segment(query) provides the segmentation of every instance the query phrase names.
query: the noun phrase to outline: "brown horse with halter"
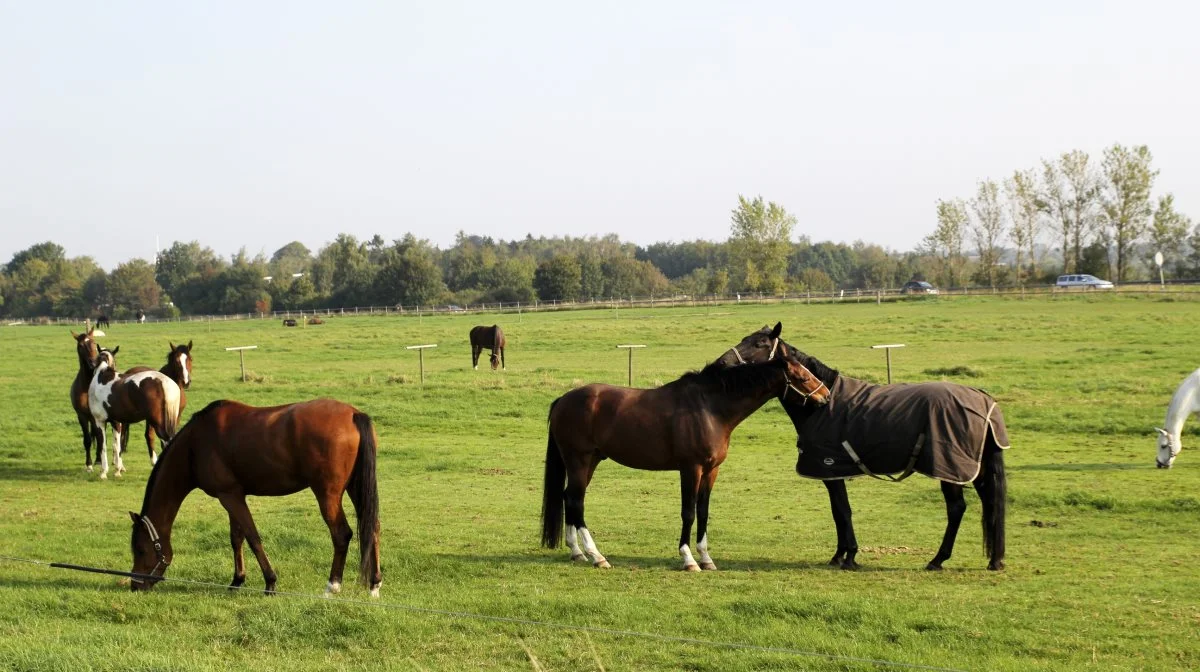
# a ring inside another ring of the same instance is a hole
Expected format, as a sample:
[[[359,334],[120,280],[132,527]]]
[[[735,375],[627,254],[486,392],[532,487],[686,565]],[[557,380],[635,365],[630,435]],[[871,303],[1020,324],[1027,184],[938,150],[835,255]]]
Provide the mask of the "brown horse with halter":
[[[967,506],[962,486],[972,484],[981,501],[984,548],[991,570],[1004,569],[1007,483],[1003,452],[1009,446],[1003,415],[995,401],[986,392],[963,385],[939,382],[911,384],[877,385],[845,376],[780,339],[781,324],[771,330],[766,327],[747,336],[720,361],[759,362],[780,356],[800,361],[830,388],[830,403],[819,409],[784,400],[783,405],[797,430],[799,454],[796,469],[800,476],[822,480],[827,490],[837,533],[837,548],[829,564],[852,570],[859,567],[855,559],[858,550],[845,480],[865,476],[898,482],[915,472],[940,480],[947,511],[947,524],[939,550],[925,568],[937,571],[950,556]]]
[[[95,364],[99,354],[98,346],[94,338],[94,328],[90,328],[85,332],[77,334],[72,331],[70,332],[76,343],[77,356],[79,361],[79,369],[72,383],[70,392],[72,405],[82,430],[86,469],[89,473],[93,470],[91,452],[93,436],[92,424],[93,420],[88,400],[88,391],[93,377]]]
[[[192,354],[193,344],[190,340],[186,345],[177,345],[169,341],[170,350],[167,355],[166,363],[158,371],[175,382],[179,389],[179,412],[182,413],[186,406],[186,390],[191,386],[193,358]],[[152,466],[156,461],[154,436],[156,431],[151,423],[147,423],[145,431],[145,439]],[[120,448],[123,454],[127,448],[131,433],[127,425],[120,428],[122,442]],[[128,376],[153,370],[148,367],[140,366],[125,371],[123,375]]]
[[[268,561],[245,496],[283,496],[308,488],[314,493],[333,542],[334,555],[325,596],[339,592],[352,533],[342,505],[343,493],[348,493],[357,513],[360,556],[359,582],[370,587],[371,597],[378,597],[382,580],[379,557],[378,495],[376,478],[377,440],[370,417],[349,405],[327,398],[264,409],[226,400],[214,402],[192,416],[160,458],[148,480],[140,513],[129,512],[133,521],[131,541],[134,573],[161,577],[173,559],[171,532],[177,514],[187,494],[198,488],[218,500],[228,513],[234,566],[231,589],[240,587],[246,580],[242,546],[248,541],[263,573],[267,594],[275,591],[277,575]],[[157,581],[135,579],[130,583],[133,590],[149,590]]]
[[[116,370],[115,358],[120,346],[110,351],[101,347],[98,354],[92,380],[88,390],[89,408],[91,412],[93,436],[97,443],[101,464],[101,479],[107,479],[108,467],[104,428],[106,423],[112,424],[114,433],[114,459],[116,476],[120,476],[125,470],[121,456],[122,427],[145,420],[164,442],[172,440],[178,428],[181,392],[179,386],[167,376],[157,371],[148,370],[130,375],[123,375]],[[151,463],[156,460],[151,453]]]
[[[470,341],[472,348],[472,364],[474,369],[478,369],[478,360],[483,349],[487,348],[491,350],[490,364],[493,371],[499,366],[506,369],[504,361],[504,349],[506,345],[506,340],[502,329],[497,325],[491,326],[476,326],[470,332]]]
[[[630,468],[649,470],[676,470],[680,472],[682,525],[678,549],[685,571],[716,570],[716,566],[709,555],[707,529],[710,498],[720,467],[727,456],[731,432],[746,418],[773,397],[786,397],[791,393],[804,402],[825,403],[827,388],[797,361],[777,358],[765,363],[733,367],[717,362],[656,389],[636,389],[600,384],[587,385],[568,392],[550,404],[549,437],[546,452],[542,517],[542,545],[555,549],[561,542],[565,516],[567,543],[572,561],[588,556],[595,567],[606,568],[610,566],[596,546],[583,518],[585,492],[599,463],[607,458]],[[698,564],[689,549],[691,529],[698,516],[697,542]]]

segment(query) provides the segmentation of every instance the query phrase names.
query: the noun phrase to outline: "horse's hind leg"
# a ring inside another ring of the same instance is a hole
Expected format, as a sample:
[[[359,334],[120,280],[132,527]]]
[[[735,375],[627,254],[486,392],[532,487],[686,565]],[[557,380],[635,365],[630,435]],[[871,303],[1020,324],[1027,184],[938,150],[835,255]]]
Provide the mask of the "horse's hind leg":
[[[859,566],[855,559],[858,549],[852,522],[852,510],[849,502],[846,484],[845,480],[827,480],[823,482],[829,495],[832,516],[834,520],[838,540],[836,552],[828,564],[855,571]]]
[[[83,438],[83,444],[85,452],[85,465],[86,471],[93,472],[92,449],[93,435],[91,418],[80,415],[77,418],[81,427]]]
[[[245,539],[245,534],[234,518],[232,514],[229,514],[230,534],[230,540],[233,554],[234,568],[234,574],[229,589],[234,590],[240,588],[244,583],[246,578],[245,567],[243,552],[243,543]]]
[[[105,423],[93,421],[90,430],[93,436],[93,440],[96,446],[97,457],[100,464],[101,472],[99,478],[102,480],[107,480],[109,468],[105,442],[106,438],[105,431]]]
[[[472,363],[473,369],[478,370],[478,359],[482,350],[482,346],[472,345]]]
[[[270,564],[250,512],[246,503],[244,494],[240,492],[226,492],[218,495],[219,501],[229,514],[231,520],[231,524],[235,523],[240,527],[257,559],[263,574],[266,586],[265,592],[270,593],[274,592],[277,580],[277,575]]]
[[[963,494],[962,486],[942,481],[941,488],[946,504],[948,522],[942,543],[936,555],[929,563],[925,569],[929,570],[938,571],[942,569],[942,564],[951,557],[958,530],[967,507]]]
[[[149,457],[151,465],[154,466],[157,461],[157,457],[155,453],[155,443],[154,436],[157,430],[155,423],[148,421],[145,432],[145,439],[148,450]],[[164,436],[164,441],[168,440]]]
[[[113,457],[114,455],[114,476],[119,477],[126,471],[121,453],[122,437],[126,434],[123,430],[128,429],[128,426],[113,422],[112,427],[114,438]]]
[[[701,465],[682,467],[680,471],[681,495],[681,519],[682,523],[679,547],[679,552],[682,562],[682,570],[687,571],[700,571],[700,567],[694,560],[689,547],[691,531],[696,515],[696,507],[701,477]]]
[[[697,501],[697,515],[698,519],[697,538],[697,550],[700,556],[699,565],[701,570],[717,570],[716,566],[708,552],[708,542],[707,527],[711,494],[717,478],[719,467],[715,467],[710,471],[702,474]]]
[[[342,493],[340,489],[335,492],[323,492],[314,490],[322,516],[329,529],[334,549],[333,559],[328,582],[324,595],[328,597],[340,592],[346,559],[353,532],[345,516],[342,504]]]
[[[596,468],[600,461],[599,457],[592,457],[587,464],[571,464],[568,469],[567,486],[564,495],[566,531],[566,538],[573,560],[587,556],[596,568],[611,568],[610,564],[599,550],[586,525],[584,517],[584,503],[587,487]],[[581,542],[583,549],[578,548]]]

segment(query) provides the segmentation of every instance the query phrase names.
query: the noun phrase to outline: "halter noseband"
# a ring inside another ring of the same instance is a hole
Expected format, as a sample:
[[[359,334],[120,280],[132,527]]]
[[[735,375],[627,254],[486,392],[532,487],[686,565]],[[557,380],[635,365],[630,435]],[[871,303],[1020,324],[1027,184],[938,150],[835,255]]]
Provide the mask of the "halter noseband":
[[[161,543],[160,538],[153,524],[148,517],[143,515],[140,519],[146,529],[155,551],[156,555],[156,565],[148,574],[153,575],[158,571],[160,567],[164,570],[171,564],[164,556]],[[145,580],[141,580],[140,583],[150,583]]]
[[[814,375],[804,365],[799,364],[808,374],[819,381],[820,385],[811,392],[805,393],[794,385],[785,370],[785,376],[786,386],[780,398],[782,401],[786,399],[789,388],[802,398],[802,405],[806,405],[810,397],[821,391],[821,389],[825,389],[827,398],[831,395],[831,391],[825,383]]]
[[[780,341],[779,337],[772,340],[772,346],[766,361],[772,361],[776,353]],[[747,363],[738,350],[736,346],[730,348],[738,361],[739,364],[745,364]]]

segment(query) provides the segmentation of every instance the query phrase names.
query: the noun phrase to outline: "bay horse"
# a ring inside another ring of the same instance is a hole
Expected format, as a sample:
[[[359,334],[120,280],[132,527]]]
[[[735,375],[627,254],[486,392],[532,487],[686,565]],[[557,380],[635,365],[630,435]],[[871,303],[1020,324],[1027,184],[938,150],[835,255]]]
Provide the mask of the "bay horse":
[[[91,449],[93,437],[92,424],[93,420],[88,400],[88,392],[94,372],[94,366],[99,354],[94,335],[96,329],[90,328],[85,332],[77,334],[73,331],[70,332],[76,343],[77,356],[79,361],[79,369],[72,383],[70,392],[72,404],[82,431],[86,470],[90,473],[93,469]]]
[[[895,481],[902,480],[915,471],[939,479],[947,511],[947,525],[941,545],[926,569],[936,571],[950,558],[960,524],[967,507],[962,486],[970,482],[981,500],[984,549],[989,558],[988,570],[1004,569],[1007,483],[1003,453],[1008,447],[1003,415],[990,395],[967,386],[951,383],[876,385],[845,376],[780,339],[781,323],[772,330],[766,327],[747,336],[719,361],[760,362],[777,356],[800,361],[830,389],[830,402],[819,409],[783,400],[782,404],[797,430],[799,454],[796,467],[799,475],[822,480],[828,493],[837,534],[837,548],[829,564],[849,570],[860,568],[855,559],[858,550],[845,480],[865,475]],[[866,451],[873,444],[882,450],[874,457],[888,466],[883,470],[871,470]],[[963,434],[980,443],[966,447],[958,446]],[[847,437],[853,435],[860,444],[856,452]],[[904,449],[897,455],[890,444]],[[960,463],[952,464],[951,453]]]
[[[599,550],[584,520],[584,501],[587,488],[599,463],[607,458],[632,469],[680,471],[682,526],[678,548],[684,571],[716,570],[716,566],[709,554],[707,528],[711,492],[729,448],[730,435],[737,426],[772,397],[786,397],[790,391],[804,402],[825,403],[826,397],[819,380],[797,361],[778,358],[764,363],[733,367],[714,362],[699,372],[688,373],[677,380],[655,389],[635,389],[595,383],[575,389],[552,401],[549,412],[549,436],[546,449],[542,519],[542,545],[551,549],[560,546],[565,518],[567,543],[572,561],[589,557],[595,568],[611,567]],[[697,563],[689,549],[691,529],[698,516]]]
[[[115,367],[115,357],[119,350],[119,346],[111,350],[100,348],[88,394],[93,436],[97,444],[101,465],[101,479],[107,479],[108,469],[104,427],[107,422],[113,426],[115,475],[120,476],[125,470],[121,455],[122,427],[145,420],[165,443],[170,441],[177,433],[179,417],[180,388],[172,379],[157,371],[148,370],[130,375],[120,374]],[[151,463],[155,463],[155,456],[151,453]]]
[[[182,413],[186,406],[186,390],[190,387],[193,362],[192,350],[194,344],[190,341],[185,345],[177,345],[169,341],[170,350],[167,355],[166,363],[158,371],[175,382],[179,389],[179,412]],[[155,431],[151,424],[147,423],[145,431],[145,439],[152,466],[157,459],[154,448],[154,441]],[[122,443],[119,449],[124,453],[130,439],[131,432],[129,426],[120,427]],[[125,371],[123,375],[128,376],[153,370],[148,367],[140,366]]]
[[[470,330],[470,341],[472,348],[472,364],[474,369],[478,370],[478,360],[483,349],[487,348],[491,350],[490,364],[493,371],[499,366],[506,369],[504,361],[504,349],[506,345],[506,340],[502,329],[497,325],[489,326],[476,326]]]
[[[382,578],[379,559],[378,491],[376,478],[377,440],[370,417],[347,404],[327,398],[305,402],[262,408],[226,400],[215,401],[193,415],[162,455],[148,479],[140,513],[131,512],[133,573],[162,577],[173,558],[171,535],[174,520],[185,498],[196,488],[217,499],[228,513],[234,569],[230,590],[243,586],[246,577],[242,546],[247,540],[262,570],[268,595],[276,590],[277,576],[268,559],[245,496],[286,496],[307,488],[313,492],[332,539],[334,554],[325,595],[338,594],[352,534],[342,504],[343,493],[348,493],[356,511],[360,551],[359,583],[369,586],[371,597],[378,597]],[[157,580],[132,580],[132,590],[150,590]]]

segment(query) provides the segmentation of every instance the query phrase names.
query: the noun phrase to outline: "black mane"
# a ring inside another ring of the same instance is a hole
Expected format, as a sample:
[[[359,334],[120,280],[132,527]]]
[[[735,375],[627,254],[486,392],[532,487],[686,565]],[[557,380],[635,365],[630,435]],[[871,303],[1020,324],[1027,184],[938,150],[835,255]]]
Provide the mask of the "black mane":
[[[750,363],[732,367],[724,366],[719,360],[709,364],[699,371],[688,372],[679,378],[675,383],[681,383],[717,387],[728,394],[740,394],[757,391],[776,382],[779,373],[783,368],[779,362]]]
[[[792,352],[796,357],[809,371],[823,382],[829,387],[833,386],[840,374],[837,370],[827,366],[816,358],[806,354],[794,348],[790,348]]]

